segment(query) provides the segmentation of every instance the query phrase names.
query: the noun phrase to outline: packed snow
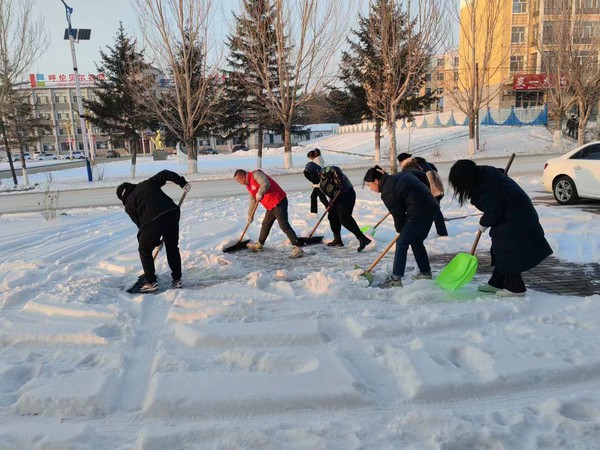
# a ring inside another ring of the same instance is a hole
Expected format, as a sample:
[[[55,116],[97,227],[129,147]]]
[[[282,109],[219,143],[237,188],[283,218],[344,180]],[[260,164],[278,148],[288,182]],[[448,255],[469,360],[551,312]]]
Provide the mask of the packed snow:
[[[385,290],[368,285],[354,264],[367,268],[395,235],[391,218],[378,227],[374,244],[357,254],[357,241],[344,230],[345,248],[306,247],[306,257],[289,260],[290,244],[275,224],[263,253],[222,253],[223,246],[238,240],[245,224],[247,198],[241,185],[239,195],[225,198],[187,199],[182,208],[180,239],[185,287],[180,290],[167,289],[170,276],[164,252],[157,259],[157,272],[163,289],[155,295],[128,294],[123,290],[140,275],[134,225],[120,207],[93,207],[63,211],[51,222],[38,213],[1,215],[0,272],[0,449],[518,449],[595,449],[600,441],[600,294],[585,298],[550,295],[530,290],[525,298],[501,298],[475,291],[477,284],[488,280],[483,274],[454,294],[440,290],[431,280],[411,281],[416,266],[410,252],[405,287]],[[584,264],[598,261],[600,221],[596,204],[586,207],[558,207],[540,187],[540,173],[515,178],[533,198],[549,241],[559,259]],[[543,128],[495,130],[487,139],[486,157],[516,150],[534,154],[550,147],[552,138]],[[430,255],[469,251],[477,227],[478,216],[448,221],[449,237],[437,237],[433,228],[425,245]],[[367,139],[358,133],[353,136],[354,148],[338,142],[352,136],[340,134],[309,145],[326,148],[325,161],[347,167],[370,164]],[[433,130],[411,140],[426,158],[451,161],[467,155],[464,135],[451,141],[453,130]],[[236,167],[252,167],[255,156],[250,153],[201,157],[197,181],[221,175],[228,178]],[[309,215],[309,185],[305,191],[290,193],[290,221],[299,235],[308,235],[318,218]],[[360,225],[372,225],[387,212],[377,195],[358,186],[355,216]],[[178,162],[141,159],[138,169],[140,180],[164,168],[185,172]],[[82,186],[82,168],[53,172],[53,181],[63,188]],[[126,161],[104,163],[104,183],[115,184],[128,177]],[[472,206],[459,208],[448,193],[441,204],[448,218],[478,213]],[[269,173],[283,173],[281,151],[272,151],[263,161]],[[374,271],[379,282],[390,272],[393,256],[389,254]],[[297,170],[304,166],[306,147],[293,153]],[[251,224],[247,237],[257,239],[260,219]],[[332,237],[326,220],[317,233]],[[490,248],[488,235],[478,245],[481,252]]]

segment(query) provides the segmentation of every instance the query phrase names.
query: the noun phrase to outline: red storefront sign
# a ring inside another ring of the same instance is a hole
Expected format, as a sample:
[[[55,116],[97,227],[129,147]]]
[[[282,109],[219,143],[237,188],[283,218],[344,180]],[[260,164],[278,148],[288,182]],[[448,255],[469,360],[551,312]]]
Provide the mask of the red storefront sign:
[[[552,77],[548,76],[545,74],[518,74],[514,76],[513,83],[513,90],[518,91],[543,90],[554,86],[557,84],[552,82]],[[565,76],[560,76],[560,86],[566,86],[567,81]]]

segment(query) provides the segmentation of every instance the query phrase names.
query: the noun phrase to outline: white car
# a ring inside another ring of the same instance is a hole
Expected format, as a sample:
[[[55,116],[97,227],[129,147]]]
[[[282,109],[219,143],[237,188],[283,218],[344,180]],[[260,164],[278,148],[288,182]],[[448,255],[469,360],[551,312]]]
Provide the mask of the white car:
[[[70,154],[66,154],[65,157],[65,159],[70,160],[68,159],[85,159],[85,156],[83,152],[79,151],[74,151],[72,154],[72,158]]]
[[[580,198],[595,199],[600,199],[600,141],[594,141],[579,147],[557,158],[550,159],[545,163],[542,179],[542,183],[546,191],[553,193],[556,200],[559,204],[575,204]]]
[[[38,155],[36,155],[33,157],[37,160],[56,160],[59,158],[54,154],[45,152]]]

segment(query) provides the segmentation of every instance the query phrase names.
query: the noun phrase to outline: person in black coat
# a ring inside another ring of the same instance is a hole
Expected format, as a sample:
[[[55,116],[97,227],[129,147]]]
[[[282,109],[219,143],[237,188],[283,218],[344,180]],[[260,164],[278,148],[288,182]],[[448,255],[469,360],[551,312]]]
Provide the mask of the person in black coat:
[[[161,237],[164,243],[169,266],[172,272],[172,286],[178,288],[182,287],[181,280],[182,275],[181,260],[178,246],[180,210],[170,197],[161,190],[168,180],[178,185],[188,193],[191,189],[191,185],[186,182],[185,178],[171,171],[163,170],[147,180],[137,184],[125,182],[119,185],[116,192],[118,197],[123,203],[126,212],[139,229],[137,234],[139,254],[145,277],[145,284],[140,288],[140,292],[152,292],[157,291],[159,287],[156,281],[154,259],[152,255],[154,248],[160,245]]]
[[[479,286],[478,290],[485,292],[493,292],[507,296],[525,296],[526,288],[521,274],[537,265],[553,252],[545,237],[538,215],[529,197],[517,183],[506,175],[503,170],[489,166],[478,166],[472,160],[458,160],[450,170],[449,181],[461,206],[468,200],[483,214],[479,222],[482,233],[490,228],[492,264],[494,271],[488,283]]]
[[[340,168],[336,166],[329,166],[322,168],[314,163],[309,168],[309,162],[304,172],[305,177],[314,184],[318,183],[321,191],[326,195],[329,200],[330,209],[328,215],[328,219],[335,239],[326,244],[330,247],[342,247],[344,244],[341,238],[341,227],[343,226],[349,231],[355,235],[359,242],[357,251],[360,252],[368,245],[372,242],[360,229],[352,215],[356,200],[356,193],[350,181]]]
[[[329,207],[329,202],[327,198],[324,193],[320,190],[319,183],[320,181],[318,175],[320,171],[322,166],[321,166],[312,160],[307,163],[304,170],[304,174],[307,179],[312,182],[313,190],[311,196],[311,201],[310,212],[314,214],[318,214],[318,204],[317,200],[321,201],[325,208]],[[311,181],[313,178],[315,182]]]
[[[432,279],[430,264],[424,242],[428,235],[435,216],[439,209],[439,205],[424,182],[425,174],[421,172],[402,172],[392,175],[387,175],[378,165],[367,171],[363,180],[372,191],[381,193],[381,198],[394,219],[395,230],[400,234],[397,240],[392,275],[385,280],[384,285],[388,287],[402,286],[402,278],[405,272],[408,248],[410,246],[421,274],[414,275],[413,279]]]
[[[571,117],[567,120],[566,124],[568,132],[567,135],[569,137],[575,137],[575,131],[576,125],[575,116],[571,114]]]
[[[414,157],[410,154],[406,153],[401,153],[397,158],[400,165],[401,171],[411,171],[422,172],[426,174],[430,171],[435,172],[434,176],[438,182],[432,186],[428,178],[425,180],[428,187],[432,192],[439,205],[441,204],[441,200],[444,196],[442,181],[437,174],[438,170],[434,164],[427,161],[421,157]],[[438,236],[448,236],[447,228],[441,208],[434,219],[436,230]]]

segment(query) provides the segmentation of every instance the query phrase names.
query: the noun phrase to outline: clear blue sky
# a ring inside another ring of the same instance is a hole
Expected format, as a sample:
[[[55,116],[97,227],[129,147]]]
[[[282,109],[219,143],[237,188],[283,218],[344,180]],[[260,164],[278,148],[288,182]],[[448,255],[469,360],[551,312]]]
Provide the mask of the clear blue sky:
[[[105,50],[107,45],[112,46],[119,21],[122,21],[127,33],[142,40],[137,34],[137,16],[129,0],[65,0],[68,5],[74,9],[71,17],[73,28],[92,28],[91,41],[82,41],[76,45],[79,74],[96,73],[94,62],[99,61],[99,49]],[[49,74],[72,73],[72,62],[69,43],[63,39],[64,31],[67,26],[65,8],[61,0],[35,0],[35,14],[43,17],[49,37],[49,45],[47,50],[35,64],[30,72]],[[216,28],[226,33],[227,21],[231,21],[231,9],[237,9],[238,0],[219,0],[215,2],[217,8],[214,21]]]

